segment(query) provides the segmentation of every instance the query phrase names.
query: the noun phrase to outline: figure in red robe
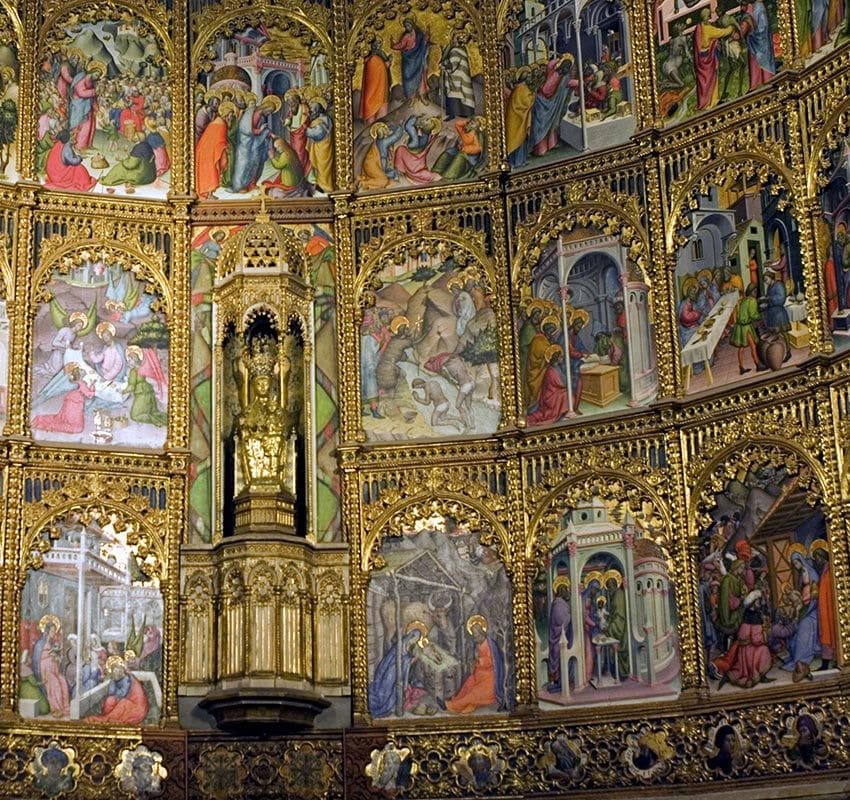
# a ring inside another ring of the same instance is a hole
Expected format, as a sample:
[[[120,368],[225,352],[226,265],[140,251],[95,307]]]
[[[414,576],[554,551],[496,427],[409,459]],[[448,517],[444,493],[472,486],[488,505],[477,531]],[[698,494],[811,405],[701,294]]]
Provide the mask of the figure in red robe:
[[[101,714],[89,716],[85,718],[87,722],[110,723],[116,724],[137,725],[144,721],[149,711],[149,703],[143,686],[140,681],[127,671],[124,661],[120,657],[114,656],[107,660],[107,667],[111,672],[111,679],[107,695],[103,703]]]
[[[537,425],[558,422],[568,410],[568,400],[565,382],[560,365],[563,360],[563,352],[561,346],[553,345],[548,348],[546,355],[547,366],[544,376],[536,409],[525,419],[529,425]]]
[[[119,118],[119,130],[122,135],[128,139],[132,140],[136,134],[145,130],[145,120],[144,109],[145,99],[141,95],[137,94],[126,98],[125,102],[126,106],[121,112]]]
[[[819,670],[828,669],[831,661],[835,658],[836,630],[836,618],[834,601],[833,584],[829,554],[824,540],[813,542],[812,549],[812,559],[815,567],[820,574],[818,582],[818,628],[822,662]]]
[[[54,414],[44,414],[35,416],[30,424],[33,429],[59,433],[80,433],[84,430],[85,418],[84,413],[86,400],[95,396],[95,389],[81,380],[81,370],[77,364],[69,364],[65,366],[66,375],[74,386],[64,397],[59,411]]]
[[[711,11],[707,5],[700,11],[700,20],[694,29],[694,65],[696,81],[697,103],[697,109],[701,110],[715,107],[719,101],[719,86],[718,82],[719,64],[719,40],[732,35],[735,31],[734,26],[717,27],[709,22]]]
[[[48,154],[45,165],[45,186],[50,189],[77,191],[89,191],[97,182],[82,162],[82,158],[76,151],[71,140],[71,136],[66,129],[58,133],[55,141]]]
[[[446,709],[453,713],[470,713],[479,708],[490,706],[498,707],[504,700],[504,664],[500,649],[493,638],[487,636],[487,621],[482,615],[473,615],[467,622],[467,629],[476,644],[476,658],[473,670],[454,697],[445,702]]]

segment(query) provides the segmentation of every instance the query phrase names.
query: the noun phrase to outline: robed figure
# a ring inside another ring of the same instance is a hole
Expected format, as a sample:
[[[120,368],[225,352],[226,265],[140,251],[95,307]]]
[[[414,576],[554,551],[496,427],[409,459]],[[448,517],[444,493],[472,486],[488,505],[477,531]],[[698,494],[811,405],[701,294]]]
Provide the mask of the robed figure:
[[[404,32],[398,42],[392,43],[392,48],[401,52],[402,62],[401,67],[403,92],[406,99],[418,96],[424,97],[428,93],[427,74],[427,66],[429,46],[429,37],[409,17],[403,21]]]

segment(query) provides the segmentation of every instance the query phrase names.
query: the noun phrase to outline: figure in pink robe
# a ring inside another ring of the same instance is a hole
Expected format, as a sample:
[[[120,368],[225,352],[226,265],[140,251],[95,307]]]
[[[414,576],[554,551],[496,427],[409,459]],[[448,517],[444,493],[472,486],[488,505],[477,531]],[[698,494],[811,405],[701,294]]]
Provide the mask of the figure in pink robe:
[[[84,430],[85,418],[84,412],[86,400],[95,396],[95,389],[81,380],[81,372],[78,366],[70,364],[66,368],[69,379],[75,385],[64,397],[59,411],[54,414],[44,414],[35,416],[32,421],[31,427],[36,430],[58,433],[68,433],[79,434]]]

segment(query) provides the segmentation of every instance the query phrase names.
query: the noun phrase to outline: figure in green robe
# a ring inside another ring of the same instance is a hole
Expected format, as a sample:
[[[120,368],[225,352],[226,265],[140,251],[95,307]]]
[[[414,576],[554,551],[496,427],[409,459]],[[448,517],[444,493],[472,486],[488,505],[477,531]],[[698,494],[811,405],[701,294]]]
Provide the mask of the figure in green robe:
[[[167,414],[159,410],[154,389],[145,376],[139,374],[139,368],[142,362],[142,356],[136,351],[140,348],[128,348],[126,356],[130,368],[127,378],[127,387],[125,394],[132,395],[133,399],[129,415],[133,421],[163,427],[167,424]]]
[[[744,606],[743,601],[747,594],[747,587],[743,577],[746,567],[745,563],[740,559],[733,562],[729,571],[720,582],[717,607],[717,628],[730,639],[735,637],[743,621]]]
[[[617,655],[619,676],[622,681],[630,674],[629,653],[629,631],[625,591],[615,578],[611,576],[606,583],[606,587],[609,599],[608,609],[610,614],[607,633],[611,637],[618,640],[619,645]]]
[[[153,183],[156,178],[155,154],[150,144],[142,133],[136,134],[137,141],[131,150],[128,156],[114,166],[109,171],[100,181],[104,186],[113,186],[121,184],[128,186],[141,186]]]

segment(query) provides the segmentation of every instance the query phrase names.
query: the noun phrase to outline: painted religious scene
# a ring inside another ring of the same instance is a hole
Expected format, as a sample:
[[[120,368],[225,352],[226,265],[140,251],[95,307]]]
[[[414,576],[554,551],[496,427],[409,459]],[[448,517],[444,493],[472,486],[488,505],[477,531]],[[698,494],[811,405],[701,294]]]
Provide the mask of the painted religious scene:
[[[360,371],[363,430],[372,441],[490,433],[497,429],[500,417],[497,321],[482,274],[475,266],[464,266],[465,253],[454,252],[443,242],[407,248],[378,275],[378,290],[369,290],[360,328]]]
[[[358,189],[371,190],[418,186],[473,178],[482,172],[487,162],[487,124],[484,118],[482,60],[473,25],[458,15],[452,19],[429,10],[418,10],[406,16],[398,16],[368,36],[362,46],[353,81],[354,141],[353,153],[354,173]]]
[[[714,108],[722,103],[743,96],[769,82],[782,66],[783,57],[777,21],[777,8],[775,0],[751,0],[725,6],[713,0],[698,0],[682,3],[678,0],[659,0],[656,5],[654,18],[657,52],[657,75],[660,115],[669,124],[681,122],[698,113]]]
[[[819,254],[821,260],[829,324],[836,349],[846,349],[850,344],[850,188],[850,139],[842,136],[838,146],[829,152],[822,166],[821,178],[823,183],[820,193],[822,216],[820,220],[817,240],[823,249]]]
[[[323,47],[303,29],[259,25],[216,38],[210,48],[194,94],[195,188],[200,199],[244,199],[263,192],[274,198],[302,197],[325,194],[333,190],[333,116],[331,66]]]
[[[18,87],[19,65],[16,45],[11,42],[0,42],[0,181],[13,182],[18,179],[17,160],[18,106]],[[4,17],[0,14],[0,24],[9,24]]]
[[[564,515],[561,528],[551,539],[545,567],[539,571],[533,585],[533,605],[539,697],[542,708],[553,709],[569,705],[597,704],[674,698],[680,687],[675,595],[668,557],[623,505],[595,498],[581,503]]]
[[[436,512],[427,519],[382,542],[370,580],[367,601],[368,651],[368,710],[373,719],[479,715],[509,712],[514,704],[510,583],[490,533]]]
[[[77,509],[50,523],[56,529],[43,531],[39,568],[30,568],[23,591],[20,632],[21,659],[18,709],[21,717],[28,720],[78,720],[94,726],[106,723],[130,725],[156,724],[162,705],[162,654],[163,604],[158,579],[151,574],[152,555],[144,557],[138,544],[136,524],[121,518],[117,513],[93,509],[83,512]]]
[[[154,309],[158,297],[119,264],[85,260],[65,273],[56,271],[47,289],[52,298],[38,307],[33,330],[32,407],[30,426],[35,440],[91,445],[114,445],[147,448],[163,447],[166,435],[168,396],[168,331],[160,312]]]
[[[789,683],[805,683],[835,672],[837,634],[831,553],[823,510],[810,504],[810,478],[805,468],[794,475],[781,466],[742,468],[716,497],[716,506],[710,510],[710,524],[700,535],[699,576],[702,632],[711,690],[724,692]]]
[[[119,19],[77,23],[66,28],[60,40],[54,40],[40,67],[37,128],[36,169],[42,183],[49,189],[165,198],[170,187],[171,165],[170,138],[172,110],[163,48],[148,25],[128,14]]]
[[[648,296],[649,288],[633,263],[627,257],[626,250],[616,237],[577,229],[549,245],[532,273],[531,284],[522,291],[518,339],[521,377],[527,425],[534,426],[553,424],[575,416],[622,410],[650,403],[657,395],[657,371]]]
[[[839,0],[794,0],[793,6],[797,25],[798,49],[802,58],[812,60],[828,54],[838,47],[850,40],[850,20],[847,16],[847,4]]]
[[[506,147],[512,168],[544,163],[623,143],[634,133],[632,67],[626,14],[621,3],[602,0],[586,2],[569,2],[526,0],[520,14],[518,27],[509,35],[504,56],[506,70],[505,99]]]
[[[756,184],[750,186],[742,179],[726,187],[710,185],[708,194],[697,197],[698,206],[689,213],[690,225],[682,232],[687,240],[678,250],[675,278],[677,297],[677,319],[682,377],[686,392],[695,392],[776,372],[804,361],[809,353],[808,305],[806,300],[797,226],[782,196]]]

